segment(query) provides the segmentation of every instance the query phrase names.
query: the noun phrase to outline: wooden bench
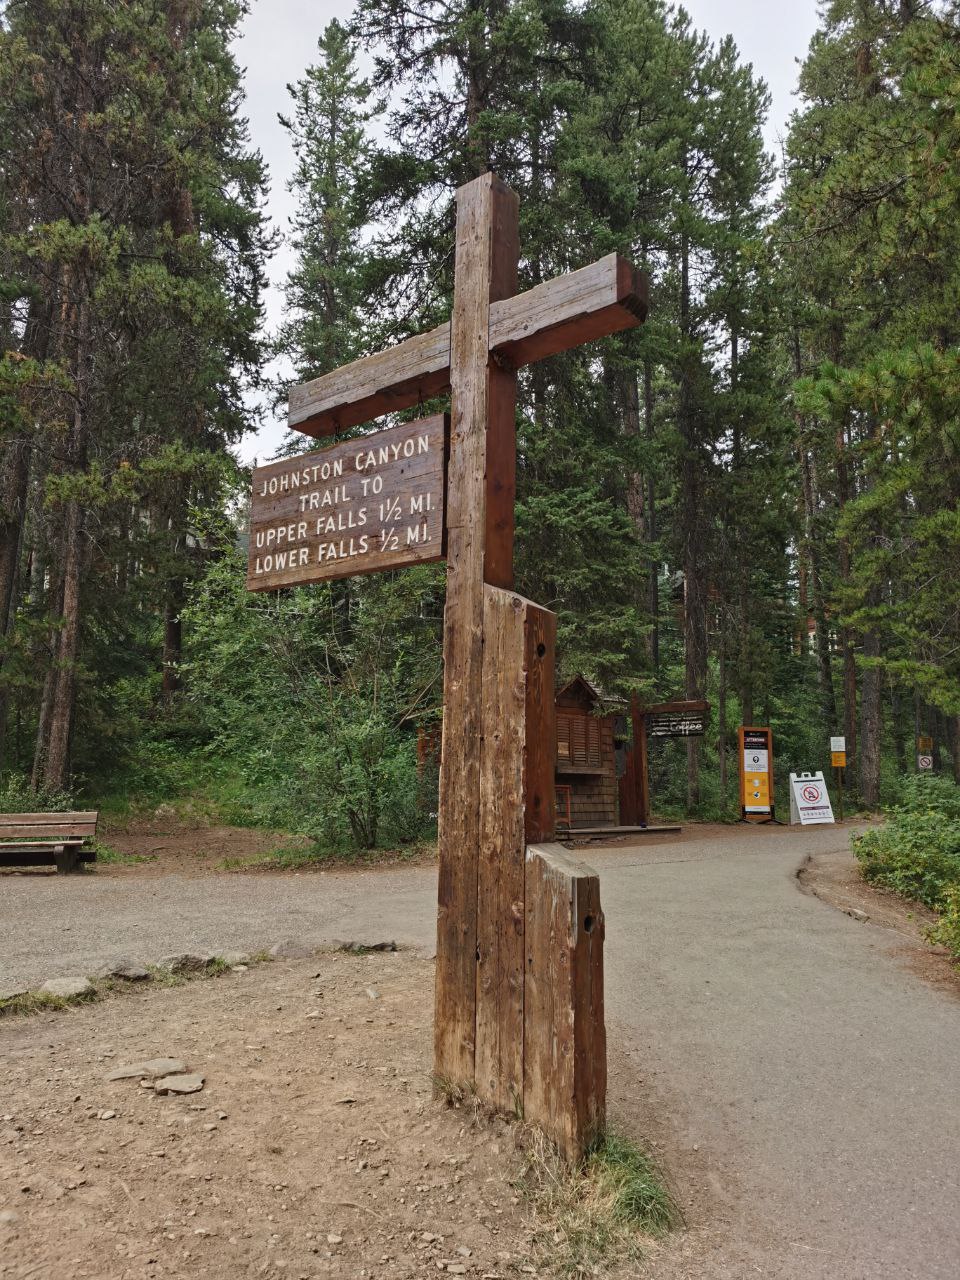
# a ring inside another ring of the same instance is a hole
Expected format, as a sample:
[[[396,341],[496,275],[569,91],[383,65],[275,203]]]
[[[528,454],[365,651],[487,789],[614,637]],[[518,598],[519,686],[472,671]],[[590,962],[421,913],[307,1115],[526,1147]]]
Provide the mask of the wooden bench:
[[[26,867],[55,864],[58,874],[78,871],[82,863],[96,862],[96,850],[85,846],[95,836],[98,822],[98,811],[81,812],[0,814],[0,866]]]

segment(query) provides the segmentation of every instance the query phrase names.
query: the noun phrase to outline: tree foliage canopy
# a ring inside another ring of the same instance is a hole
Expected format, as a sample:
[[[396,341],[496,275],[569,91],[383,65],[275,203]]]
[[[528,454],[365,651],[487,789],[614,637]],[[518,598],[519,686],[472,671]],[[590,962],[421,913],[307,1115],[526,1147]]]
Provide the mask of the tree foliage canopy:
[[[443,569],[426,568],[257,599],[243,592],[245,476],[235,457],[270,356],[282,352],[301,381],[447,319],[451,300],[455,188],[492,167],[521,197],[522,289],[617,250],[645,266],[652,280],[652,315],[644,328],[540,364],[522,374],[518,410],[517,587],[559,614],[561,674],[582,673],[623,696],[710,698],[714,711],[708,739],[656,753],[651,764],[660,804],[711,813],[734,809],[736,724],[772,723],[784,767],[824,767],[830,733],[844,732],[857,767],[850,784],[869,806],[895,796],[918,732],[935,738],[938,770],[960,777],[960,214],[960,16],[955,2],[831,0],[804,62],[781,173],[763,147],[768,91],[729,38],[714,45],[680,8],[659,0],[426,0],[415,11],[395,0],[359,0],[351,21],[317,32],[316,56],[277,107],[296,156],[285,319],[268,341],[261,327],[265,265],[275,239],[265,220],[266,173],[243,122],[243,84],[230,47],[246,8],[239,0],[8,1],[0,19],[0,737],[0,767],[50,789],[133,785],[189,759],[251,819],[304,827],[328,843],[410,839],[430,822],[430,779],[414,747],[438,725]]]

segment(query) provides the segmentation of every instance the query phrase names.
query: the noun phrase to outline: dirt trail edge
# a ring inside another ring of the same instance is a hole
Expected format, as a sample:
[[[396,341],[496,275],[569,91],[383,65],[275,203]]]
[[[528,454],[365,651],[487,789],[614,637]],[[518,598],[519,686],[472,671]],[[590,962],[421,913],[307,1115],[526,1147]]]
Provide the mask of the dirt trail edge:
[[[445,1263],[450,1274],[514,1274],[527,1259],[524,1213],[509,1182],[514,1135],[499,1121],[472,1130],[470,1111],[448,1111],[430,1098],[429,1037],[423,1035],[423,1000],[433,981],[433,964],[406,953],[371,956],[324,955],[316,959],[275,963],[176,989],[162,989],[58,1014],[10,1021],[0,1028],[0,1065],[5,1085],[0,1140],[0,1276],[78,1280],[150,1280],[161,1277],[379,1277],[383,1280],[417,1280]],[[112,1069],[159,1055],[174,1055],[206,1079],[202,1092],[161,1098],[134,1079],[109,1082]]]

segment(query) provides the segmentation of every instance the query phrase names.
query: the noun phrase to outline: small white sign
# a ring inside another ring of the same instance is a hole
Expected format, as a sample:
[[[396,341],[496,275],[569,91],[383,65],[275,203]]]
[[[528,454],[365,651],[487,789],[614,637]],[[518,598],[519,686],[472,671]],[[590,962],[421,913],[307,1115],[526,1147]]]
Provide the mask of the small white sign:
[[[831,737],[831,753],[846,753],[846,741],[845,737]]]
[[[835,820],[823,772],[790,774],[791,816],[791,825],[818,825],[833,824]]]
[[[918,769],[922,772],[933,771],[934,767],[934,760],[932,756],[927,754],[920,754],[918,757]]]

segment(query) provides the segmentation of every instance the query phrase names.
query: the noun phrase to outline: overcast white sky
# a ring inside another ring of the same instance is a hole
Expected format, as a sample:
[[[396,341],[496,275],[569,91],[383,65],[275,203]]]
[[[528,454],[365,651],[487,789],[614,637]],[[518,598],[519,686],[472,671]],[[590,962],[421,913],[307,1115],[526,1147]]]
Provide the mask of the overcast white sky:
[[[297,79],[316,53],[316,39],[327,22],[334,17],[346,20],[354,4],[350,0],[254,0],[236,50],[241,66],[246,69],[247,111],[253,141],[268,162],[271,179],[269,213],[274,222],[285,234],[292,205],[285,185],[294,164],[285,133],[277,121],[277,113],[287,108],[286,84]],[[745,61],[751,62],[772,91],[773,105],[767,131],[768,148],[779,153],[778,140],[793,106],[798,60],[804,56],[816,25],[816,0],[793,0],[788,4],[777,4],[767,0],[688,0],[684,5],[696,24],[716,40],[731,32]],[[247,464],[271,456],[283,435],[284,426],[264,408],[259,430],[245,437],[239,454]],[[282,303],[280,288],[291,260],[285,246],[277,252],[269,268],[272,285],[268,299],[268,322],[273,328],[280,318]]]

